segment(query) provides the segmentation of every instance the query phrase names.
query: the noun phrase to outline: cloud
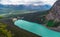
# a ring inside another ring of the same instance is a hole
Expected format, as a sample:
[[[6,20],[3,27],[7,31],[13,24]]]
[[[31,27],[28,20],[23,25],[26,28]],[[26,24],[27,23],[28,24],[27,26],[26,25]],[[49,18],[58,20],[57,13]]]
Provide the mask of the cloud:
[[[26,4],[33,4],[37,5],[41,4],[39,5],[47,4],[52,5],[58,0],[1,0],[0,3],[1,4],[7,5],[8,4],[9,5],[13,4],[11,5],[15,5]],[[41,3],[42,2],[44,3]]]

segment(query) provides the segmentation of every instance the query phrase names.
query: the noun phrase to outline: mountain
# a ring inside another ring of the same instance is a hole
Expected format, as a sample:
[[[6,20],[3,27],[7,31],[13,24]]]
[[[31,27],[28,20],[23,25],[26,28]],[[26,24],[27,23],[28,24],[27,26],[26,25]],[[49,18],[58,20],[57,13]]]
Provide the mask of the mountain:
[[[4,16],[11,15],[22,14],[33,13],[39,11],[43,11],[43,12],[50,9],[52,7],[49,5],[39,5],[37,6],[29,4],[31,5],[4,5],[0,4],[0,16]]]
[[[40,5],[36,6],[32,5],[30,5],[26,7],[28,11],[29,10],[36,10],[43,11],[48,10],[52,7],[49,5]]]
[[[52,7],[49,5],[40,5],[36,6],[32,5],[4,5],[0,4],[0,9],[5,9],[3,8],[8,9],[20,10],[40,10],[41,11],[48,10]]]
[[[60,21],[60,0],[58,0],[53,6],[49,12],[46,16],[47,19],[50,20]]]

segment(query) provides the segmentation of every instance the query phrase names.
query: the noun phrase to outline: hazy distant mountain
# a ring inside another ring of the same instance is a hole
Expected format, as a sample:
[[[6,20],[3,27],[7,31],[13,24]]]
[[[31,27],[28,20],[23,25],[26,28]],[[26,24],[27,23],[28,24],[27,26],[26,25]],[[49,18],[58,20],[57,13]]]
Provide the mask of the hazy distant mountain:
[[[36,10],[43,11],[48,10],[52,7],[49,5],[40,5],[36,6],[32,5],[30,5],[26,7],[28,11],[29,10]]]
[[[49,5],[39,5],[37,6],[29,4],[31,5],[4,5],[0,4],[0,15],[3,16],[11,15],[14,14],[12,15],[21,14],[33,13],[37,11],[45,11],[50,9],[52,7]]]
[[[32,5],[1,5],[0,3],[0,9],[9,9],[20,10],[40,10],[41,11],[48,10],[52,7],[49,5],[40,5],[36,6]]]

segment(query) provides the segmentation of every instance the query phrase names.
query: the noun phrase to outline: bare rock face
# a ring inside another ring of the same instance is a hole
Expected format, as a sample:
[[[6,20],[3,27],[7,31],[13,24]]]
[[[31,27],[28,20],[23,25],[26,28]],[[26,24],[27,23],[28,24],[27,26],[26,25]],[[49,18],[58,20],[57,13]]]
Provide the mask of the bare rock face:
[[[55,31],[59,31],[60,33],[60,0],[56,1],[52,8],[51,8],[49,12],[46,16],[46,20],[49,21],[50,20],[54,20],[55,23],[57,23],[56,26],[58,27],[51,27],[50,29]],[[58,23],[58,21],[59,22],[59,26]]]
[[[46,16],[47,21],[48,20],[51,20],[60,21],[60,0],[58,0],[53,6],[49,12]]]

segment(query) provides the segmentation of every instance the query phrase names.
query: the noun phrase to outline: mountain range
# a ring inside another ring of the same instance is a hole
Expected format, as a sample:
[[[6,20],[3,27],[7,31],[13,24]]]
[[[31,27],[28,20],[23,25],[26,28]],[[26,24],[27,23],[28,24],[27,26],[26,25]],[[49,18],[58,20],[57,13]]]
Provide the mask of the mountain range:
[[[29,4],[31,5],[4,5],[0,4],[0,10],[3,9],[8,9],[19,10],[37,10],[41,11],[48,10],[52,7],[51,6],[46,4],[47,5],[39,5],[37,6]]]
[[[5,16],[10,15],[8,16],[12,15],[21,14],[33,13],[39,11],[43,11],[43,12],[48,10],[52,7],[49,5],[39,5],[37,6],[29,4],[31,5],[4,5],[0,4],[0,16]]]

